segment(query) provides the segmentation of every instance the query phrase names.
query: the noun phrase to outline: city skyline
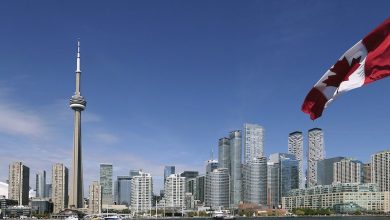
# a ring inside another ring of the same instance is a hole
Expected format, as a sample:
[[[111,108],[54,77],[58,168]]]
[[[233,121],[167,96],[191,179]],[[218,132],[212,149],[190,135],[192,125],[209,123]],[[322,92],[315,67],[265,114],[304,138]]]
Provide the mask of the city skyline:
[[[316,185],[329,185],[337,183],[371,183],[370,181],[366,182],[367,174],[371,180],[371,168],[368,172],[364,170],[366,166],[370,167],[373,160],[372,158],[376,155],[389,152],[390,150],[386,149],[370,154],[371,160],[367,162],[367,164],[353,158],[343,155],[346,157],[325,157],[319,160],[320,163],[314,167],[320,167],[321,171],[316,171],[316,176],[317,178],[321,177],[321,180],[316,180]],[[117,193],[119,192],[117,187],[118,181],[124,179],[131,180],[133,176],[137,176],[140,172],[144,172],[145,170],[141,168],[140,170],[129,170],[129,176],[113,176],[113,164],[100,163],[100,181],[92,181],[89,187],[89,191],[92,184],[99,183],[102,190],[102,198],[108,195],[109,199],[102,203],[111,204],[107,201],[117,202],[119,198]],[[225,168],[223,165],[219,164],[219,160],[211,160],[206,161],[202,169],[196,171],[192,170],[192,171],[185,170],[175,174],[187,178],[195,178],[213,171],[214,170],[220,168]],[[273,153],[267,156],[255,158],[252,162],[255,162],[259,160],[264,160],[265,164],[271,165],[275,163],[275,155],[292,156],[297,163],[296,165],[297,169],[295,174],[297,179],[295,181],[299,189],[299,181],[300,177],[299,172],[299,161],[293,153],[277,152],[279,153]],[[31,198],[31,192],[34,192],[33,197],[40,198],[52,197],[48,195],[40,196],[37,188],[39,184],[38,181],[42,181],[40,176],[47,171],[39,171],[34,179],[29,178],[29,185],[33,180],[36,185],[36,189],[30,186],[29,194]],[[248,163],[241,163],[243,175],[242,176],[242,190],[245,191],[244,187],[246,187],[245,178],[249,178],[249,182],[251,177],[245,175],[245,169],[251,169]],[[313,142],[310,138],[313,131],[322,133],[321,134],[320,146],[324,141],[322,128],[313,128],[308,131],[307,137],[309,142]],[[164,174],[171,175],[176,173],[173,170],[172,174],[166,173],[167,168],[174,170],[175,166],[169,165],[164,167]],[[153,189],[154,196],[160,193],[161,188],[159,187]],[[58,165],[64,166],[63,164],[59,163],[53,165],[52,171],[54,178],[55,168]],[[296,131],[289,134],[289,138],[293,134],[299,133],[301,135],[300,139],[303,139],[301,131]],[[23,161],[13,161],[9,166],[16,164],[23,164]],[[52,185],[53,182],[45,184],[45,191],[48,191],[47,187]],[[241,152],[244,152],[245,144],[241,142]],[[306,169],[308,168],[309,160],[304,165]],[[309,170],[307,170],[304,179],[307,179]],[[339,170],[336,176],[336,165]],[[30,169],[28,166],[28,175],[30,175]],[[227,138],[222,138],[219,141],[220,145],[222,140]],[[243,126],[244,130],[247,124],[246,122]],[[9,175],[11,175],[11,168],[9,168]],[[230,133],[231,134],[240,131],[238,130]],[[336,178],[348,178],[339,180]],[[245,201],[245,193],[242,194]],[[219,158],[221,151],[218,154],[217,158]],[[254,126],[259,126],[258,124],[252,124]],[[303,158],[308,160],[309,156]],[[107,186],[107,190],[105,193],[104,190]],[[304,187],[305,188],[309,188],[314,186]],[[324,152],[325,148],[320,151]],[[114,177],[118,178],[114,181]],[[353,162],[353,165],[348,164]],[[257,174],[250,174],[256,176]],[[111,185],[108,188],[107,185]],[[152,178],[156,176],[151,176]]]
[[[87,74],[83,75],[83,92],[91,103],[83,119],[84,173],[88,173],[84,180],[84,192],[93,180],[99,180],[99,163],[114,163],[114,176],[125,175],[132,169],[142,169],[156,177],[157,185],[162,188],[164,165],[174,164],[179,172],[186,170],[204,170],[204,162],[210,158],[209,151],[217,152],[218,138],[233,130],[242,129],[242,124],[247,122],[259,124],[265,128],[264,155],[279,152],[287,152],[288,133],[298,130],[305,132],[314,126],[324,129],[327,157],[346,156],[368,162],[372,154],[388,148],[390,127],[386,126],[388,104],[382,102],[389,81],[385,80],[341,97],[319,120],[312,122],[300,110],[300,105],[311,86],[336,59],[345,50],[386,18],[385,2],[376,6],[360,2],[369,11],[377,11],[360,16],[363,21],[356,24],[355,17],[345,13],[359,6],[342,3],[316,1],[310,9],[301,7],[303,3],[281,6],[268,3],[264,5],[250,1],[238,5],[228,1],[223,9],[220,2],[210,3],[204,8],[205,2],[195,3],[190,7],[184,3],[155,3],[162,9],[149,11],[146,3],[133,3],[110,5],[105,12],[102,5],[97,4],[97,10],[87,11],[88,3],[83,3],[75,10],[88,13],[77,19],[70,16],[74,6],[66,5],[62,8],[49,2],[23,5],[6,2],[0,13],[6,35],[0,36],[1,42],[8,42],[0,53],[2,63],[0,85],[0,182],[7,179],[7,166],[14,161],[21,161],[31,168],[31,175],[40,170],[49,170],[56,162],[71,167],[72,131],[72,115],[65,103],[74,83],[74,43],[79,36],[83,42],[83,68]],[[374,108],[378,117],[359,117]],[[220,87],[221,83],[235,82],[238,86]],[[299,16],[299,12],[312,18],[310,22]],[[307,153],[307,138],[304,138],[304,148]],[[204,20],[198,13],[203,10],[205,14]],[[92,23],[93,18],[104,23]],[[277,32],[266,33],[276,27]],[[15,11],[16,5],[23,13]],[[30,177],[30,186],[34,186],[33,181]],[[63,24],[60,28],[54,21]],[[263,8],[269,9],[270,13],[266,13]],[[351,114],[351,106],[356,107]],[[122,108],[113,108],[120,104]]]

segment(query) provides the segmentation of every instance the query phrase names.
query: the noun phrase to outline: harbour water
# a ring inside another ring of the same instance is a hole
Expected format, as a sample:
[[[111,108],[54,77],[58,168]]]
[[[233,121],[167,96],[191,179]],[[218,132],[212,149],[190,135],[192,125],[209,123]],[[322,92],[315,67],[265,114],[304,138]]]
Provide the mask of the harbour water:
[[[311,216],[309,217],[236,217],[236,220],[273,220],[271,219],[280,220],[339,220],[337,219],[346,220],[390,220],[390,216]],[[180,220],[186,220],[190,219],[199,220],[209,220],[213,218],[184,218],[176,217],[174,218],[164,218],[168,220],[168,219],[173,220],[171,219]],[[154,218],[150,218],[150,220],[152,219]]]
[[[390,219],[390,216],[317,216],[314,216],[310,217],[268,217],[248,218],[235,218],[238,219],[259,220],[264,219],[276,219],[287,220],[285,219],[292,220],[335,220],[339,219],[346,220],[381,220]]]
[[[339,220],[337,219],[344,220],[390,220],[390,216],[311,216],[309,217],[237,217],[234,219],[239,220]],[[178,217],[162,218],[139,218],[136,217],[131,219],[152,220],[189,220],[191,219],[196,220],[211,220],[214,218],[205,218],[201,217],[185,218]],[[9,218],[6,220],[21,220],[18,218]],[[30,218],[26,218],[23,220],[35,220],[37,219]],[[46,219],[49,220],[59,220],[57,219]]]

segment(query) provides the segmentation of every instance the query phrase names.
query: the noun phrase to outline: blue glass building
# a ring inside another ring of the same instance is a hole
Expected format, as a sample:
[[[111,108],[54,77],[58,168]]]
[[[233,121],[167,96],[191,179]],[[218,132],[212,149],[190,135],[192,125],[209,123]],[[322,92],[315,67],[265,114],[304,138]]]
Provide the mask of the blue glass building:
[[[131,179],[133,179],[129,176],[118,176],[116,181],[116,185],[115,187],[117,191],[116,193],[117,197],[117,204],[120,205],[124,205],[128,206],[130,205],[131,197]]]
[[[277,189],[275,185],[270,187],[274,187],[274,194],[270,195],[274,202],[273,206],[281,206],[281,197],[285,196],[290,190],[299,188],[299,162],[293,154],[280,153],[270,154],[270,158],[269,162],[271,166],[272,163],[272,170],[270,174],[274,179],[271,179],[269,184],[273,184],[277,183]]]
[[[164,183],[165,185],[166,180],[171,174],[175,174],[175,166],[165,166],[164,171]]]
[[[235,130],[237,131],[232,131],[229,136],[230,142],[230,159],[231,163],[230,170],[230,196],[231,200],[230,202],[233,207],[237,207],[240,203],[242,200],[242,144],[242,137],[241,130]]]

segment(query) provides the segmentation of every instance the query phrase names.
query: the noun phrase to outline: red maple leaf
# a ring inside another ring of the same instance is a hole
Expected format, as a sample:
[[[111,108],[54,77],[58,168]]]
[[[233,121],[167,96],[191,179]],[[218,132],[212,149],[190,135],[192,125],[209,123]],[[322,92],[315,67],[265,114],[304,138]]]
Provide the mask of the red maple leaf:
[[[351,63],[350,65],[348,61],[344,56],[344,58],[336,62],[336,64],[329,70],[336,74],[334,75],[329,75],[327,79],[322,82],[328,86],[339,87],[339,86],[343,81],[347,81],[349,77],[360,65],[360,61],[361,57],[355,58],[353,58]]]

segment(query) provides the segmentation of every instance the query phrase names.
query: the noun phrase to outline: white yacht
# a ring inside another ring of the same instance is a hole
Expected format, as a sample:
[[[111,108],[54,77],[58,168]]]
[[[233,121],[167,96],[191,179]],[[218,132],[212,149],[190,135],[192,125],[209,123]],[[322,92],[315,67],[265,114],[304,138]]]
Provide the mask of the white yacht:
[[[216,210],[212,212],[212,218],[215,219],[221,219],[225,220],[230,219],[235,219],[235,217],[234,216],[230,214],[228,210]]]
[[[78,220],[78,217],[73,215],[70,216],[64,219],[67,220]]]
[[[114,216],[110,216],[104,217],[104,220],[123,220],[117,215],[112,215]]]

